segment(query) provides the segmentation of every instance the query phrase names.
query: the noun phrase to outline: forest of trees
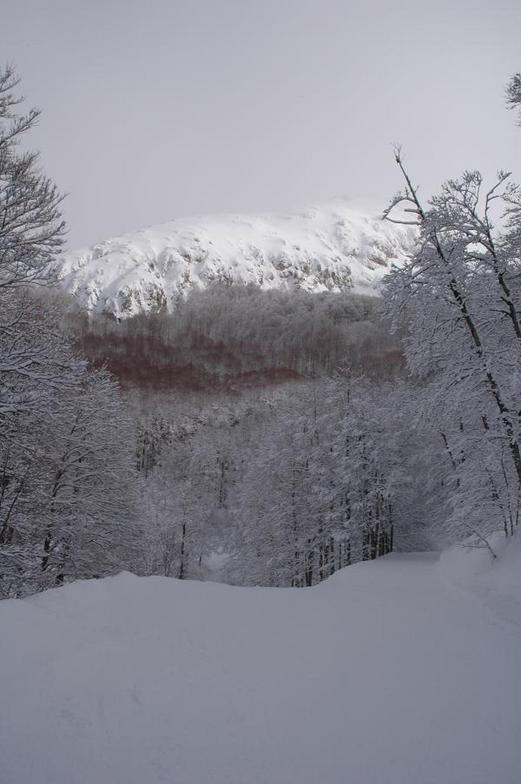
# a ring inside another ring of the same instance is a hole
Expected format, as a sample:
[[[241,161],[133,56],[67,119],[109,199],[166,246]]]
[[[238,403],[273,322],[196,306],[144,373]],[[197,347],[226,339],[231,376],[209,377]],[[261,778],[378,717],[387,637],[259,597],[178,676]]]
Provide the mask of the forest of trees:
[[[478,171],[465,172],[424,205],[397,149],[395,159],[405,183],[385,217],[417,227],[417,248],[407,264],[389,271],[382,299],[348,295],[269,292],[246,286],[216,286],[192,293],[169,315],[141,316],[118,323],[105,317],[89,318],[59,294],[54,263],[65,239],[58,191],[40,169],[39,158],[20,144],[39,116],[37,111],[21,112],[16,74],[8,67],[0,77],[0,596],[20,596],[79,578],[104,576],[126,568],[137,573],[220,580],[246,585],[310,586],[355,561],[373,559],[397,549],[430,549],[471,536],[475,546],[490,547],[486,535],[500,528],[509,537],[518,525],[521,497],[521,192],[504,171],[487,187]],[[508,88],[508,106],[521,107],[521,75],[515,75]]]
[[[213,393],[218,392],[235,393],[244,389],[330,374],[342,367],[360,370],[373,376],[397,372],[405,366],[399,341],[379,324],[380,298],[357,295],[280,290],[263,290],[254,285],[228,284],[219,283],[202,290],[194,289],[184,299],[180,299],[172,313],[143,314],[117,322],[114,317],[99,315],[77,319],[74,332],[77,346],[93,365],[108,367],[124,387]]]

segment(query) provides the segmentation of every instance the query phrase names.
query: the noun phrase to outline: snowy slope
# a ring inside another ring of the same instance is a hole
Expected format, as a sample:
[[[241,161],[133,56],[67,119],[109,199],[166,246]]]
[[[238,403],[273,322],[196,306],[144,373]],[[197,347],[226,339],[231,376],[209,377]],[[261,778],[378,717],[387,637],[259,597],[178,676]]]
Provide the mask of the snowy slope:
[[[394,556],[349,568],[312,589],[258,589],[122,575],[98,581],[80,582],[30,599],[0,602],[0,781],[7,784],[295,784],[520,784],[521,682],[521,615],[505,620],[477,595],[447,578],[447,563],[439,564],[434,556]],[[502,577],[501,559],[490,565],[489,593],[499,586],[520,595],[520,550]],[[459,573],[466,553],[462,549],[450,555],[450,574]]]
[[[360,293],[376,293],[378,284],[391,261],[400,261],[411,240],[405,229],[381,220],[381,212],[376,207],[344,199],[292,214],[252,216],[228,215],[178,220],[105,241],[91,247],[66,254],[60,261],[60,273],[66,290],[77,295],[81,303],[90,309],[124,315],[165,307],[172,308],[178,295],[183,294],[192,286],[204,287],[215,280],[254,283],[266,288],[299,286],[312,291],[352,289]]]

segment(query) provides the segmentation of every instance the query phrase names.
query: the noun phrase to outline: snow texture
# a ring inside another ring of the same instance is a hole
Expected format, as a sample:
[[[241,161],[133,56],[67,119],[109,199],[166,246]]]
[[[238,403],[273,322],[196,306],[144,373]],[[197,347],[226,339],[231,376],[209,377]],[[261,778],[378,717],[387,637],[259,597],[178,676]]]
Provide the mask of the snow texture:
[[[91,310],[123,316],[175,307],[176,299],[194,287],[204,287],[215,281],[253,283],[265,289],[298,287],[311,291],[352,291],[356,293],[376,294],[381,280],[393,261],[401,263],[412,243],[412,235],[401,227],[383,221],[379,210],[372,204],[339,199],[293,214],[248,216],[244,215],[226,215],[178,220],[101,242],[91,247],[66,254],[59,261],[59,272],[65,289],[76,296],[82,305]]]
[[[140,578],[124,573],[112,578],[80,582],[24,600],[0,602],[0,694],[0,752],[2,784],[160,784],[318,784],[492,784],[520,784],[521,681],[521,616],[519,603],[498,614],[494,603],[505,609],[508,596],[520,595],[520,542],[493,563],[484,551],[456,549],[440,560],[430,555],[389,556],[378,561],[352,566],[312,589],[241,588],[155,577]],[[487,602],[473,588],[486,584]]]

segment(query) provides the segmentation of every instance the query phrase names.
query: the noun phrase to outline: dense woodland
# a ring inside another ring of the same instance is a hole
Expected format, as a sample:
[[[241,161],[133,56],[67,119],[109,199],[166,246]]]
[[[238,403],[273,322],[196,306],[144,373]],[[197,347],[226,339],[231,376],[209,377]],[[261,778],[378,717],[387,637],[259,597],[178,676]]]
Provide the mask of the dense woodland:
[[[169,314],[143,315],[119,323],[106,316],[88,317],[60,295],[53,264],[65,240],[58,191],[41,171],[38,156],[19,145],[39,115],[21,112],[16,75],[8,68],[0,76],[0,576],[0,596],[19,596],[79,578],[98,577],[121,570],[253,585],[310,586],[353,562],[376,558],[396,549],[429,549],[472,535],[475,546],[489,547],[486,535],[499,528],[509,537],[519,523],[521,483],[521,193],[504,172],[488,186],[477,172],[466,172],[423,205],[397,150],[396,160],[405,188],[392,202],[386,218],[415,225],[418,244],[407,265],[390,270],[382,298],[298,292],[264,292],[254,287],[220,286],[193,292]],[[521,104],[520,75],[511,81],[507,100],[515,109]]]
[[[244,389],[331,374],[345,366],[374,376],[387,374],[404,367],[400,342],[380,322],[381,302],[380,298],[329,293],[312,293],[301,290],[261,290],[258,286],[216,283],[203,290],[195,289],[178,301],[172,313],[144,314],[119,321],[108,315],[83,316],[78,319],[75,332],[77,346],[94,366],[106,366],[118,379],[122,386],[210,393],[220,392],[233,393]]]

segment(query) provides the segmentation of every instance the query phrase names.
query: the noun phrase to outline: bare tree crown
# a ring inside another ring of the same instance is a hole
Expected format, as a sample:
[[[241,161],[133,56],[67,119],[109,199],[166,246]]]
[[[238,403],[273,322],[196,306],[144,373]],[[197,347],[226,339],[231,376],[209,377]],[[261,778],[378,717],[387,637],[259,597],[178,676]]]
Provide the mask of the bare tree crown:
[[[21,113],[20,108],[23,98],[16,93],[19,80],[12,66],[7,66],[0,71],[0,289],[31,284],[48,284],[53,282],[54,275],[51,268],[51,263],[62,246],[66,227],[60,212],[60,204],[63,198],[56,187],[40,170],[38,153],[22,150],[20,146],[25,133],[33,127],[39,116],[38,109],[31,109],[25,114]]]

